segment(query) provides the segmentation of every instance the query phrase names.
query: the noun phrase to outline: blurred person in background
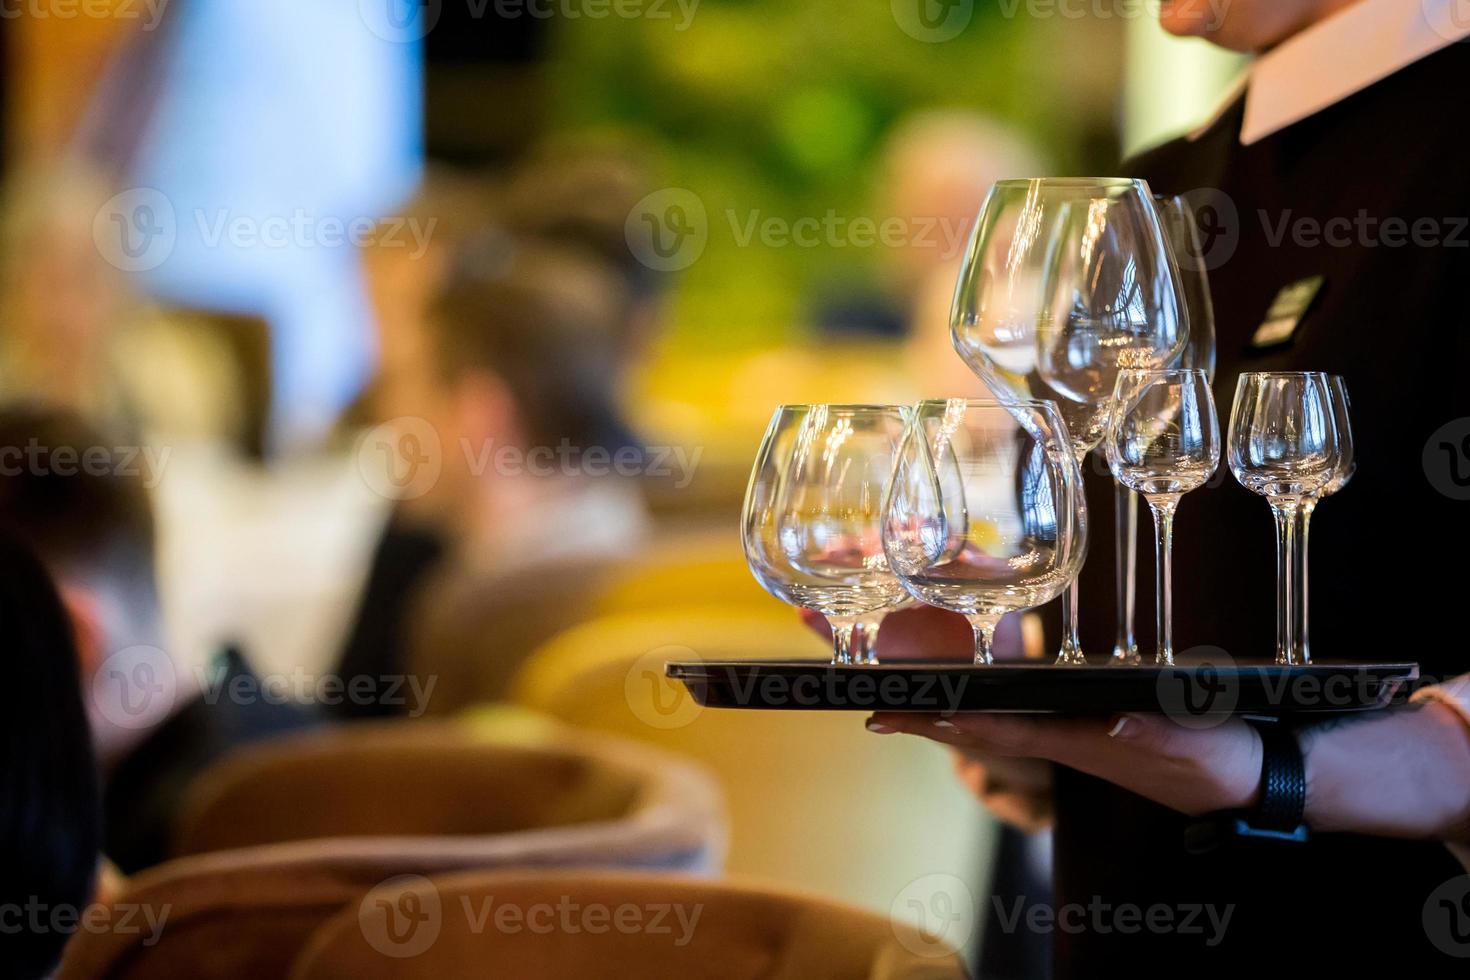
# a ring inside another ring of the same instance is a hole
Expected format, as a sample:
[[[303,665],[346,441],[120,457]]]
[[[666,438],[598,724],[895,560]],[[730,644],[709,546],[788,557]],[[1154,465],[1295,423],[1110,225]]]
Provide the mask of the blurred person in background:
[[[980,206],[994,181],[1019,175],[1034,176],[1049,173],[1039,150],[1014,129],[981,113],[953,109],[918,112],[900,122],[888,136],[879,163],[879,214],[901,218],[909,232],[899,246],[883,251],[895,293],[901,298],[906,326],[906,355],[911,376],[923,380],[926,395],[983,395],[983,385],[954,353],[948,325],[956,278]]]
[[[124,409],[115,374],[117,326],[128,318],[129,302],[121,274],[102,259],[93,240],[93,218],[110,193],[103,175],[78,164],[66,164],[45,170],[25,170],[14,175],[6,185],[0,217],[0,370],[9,395],[40,395],[93,417],[118,417]]]
[[[419,389],[426,399],[405,433],[426,424],[433,435],[441,468],[431,488],[389,517],[338,670],[343,677],[401,675],[407,668],[411,636],[423,626],[419,601],[456,607],[460,591],[564,556],[620,553],[640,537],[646,520],[636,484],[613,473],[612,461],[635,473],[643,454],[623,422],[617,395],[628,299],[620,279],[600,261],[580,251],[488,233],[464,246],[431,311],[429,374]],[[349,705],[353,716],[394,713],[393,705]],[[472,649],[438,651],[439,656],[472,657]]]
[[[494,184],[485,176],[437,166],[428,169],[423,183],[401,217],[433,230],[421,255],[404,248],[383,227],[365,251],[364,263],[379,352],[378,371],[357,403],[341,421],[349,428],[383,427],[368,433],[393,430],[403,421],[431,426],[443,416],[443,396],[433,345],[430,311],[465,243],[489,229]],[[386,486],[388,499],[333,669],[344,677],[403,673],[412,605],[430,574],[442,564],[460,519],[461,480],[438,480],[423,492],[398,495]],[[346,717],[376,717],[400,713],[394,706],[343,704],[338,713]],[[390,473],[398,460],[386,460]]]
[[[451,396],[449,431],[465,464],[474,467],[453,557],[425,592],[415,644],[415,668],[439,676],[444,701],[484,700],[502,695],[520,660],[588,607],[604,570],[635,555],[650,529],[640,482],[644,459],[643,446],[622,418],[621,387],[628,356],[630,297],[622,279],[602,261],[560,245],[491,240],[441,295],[433,311],[441,376]]]
[[[72,930],[56,924],[76,921],[93,897],[100,847],[99,787],[70,621],[48,573],[30,551],[8,535],[0,534],[0,621],[6,624],[6,680],[14,693],[0,719],[0,979],[31,980],[50,975]]]
[[[628,243],[626,223],[637,202],[654,188],[647,170],[635,154],[614,147],[590,149],[580,143],[576,147],[546,146],[529,153],[508,175],[497,202],[496,224],[515,238],[542,241],[596,257],[621,279],[626,293],[626,312],[619,322],[616,342],[618,361],[611,367],[619,388],[611,394],[621,399],[621,382],[648,354],[662,327],[669,274],[651,268],[639,259]]]
[[[0,529],[33,549],[56,580],[75,635],[81,681],[95,750],[104,775],[104,852],[125,873],[133,873],[167,858],[174,816],[192,777],[234,746],[310,723],[303,711],[265,695],[237,650],[222,650],[206,672],[192,669],[189,661],[167,650],[155,582],[154,516],[148,492],[149,467],[162,464],[141,449],[110,438],[67,409],[18,402],[0,410]]]
[[[617,154],[539,151],[497,183],[472,175],[434,169],[411,213],[426,223],[446,214],[422,259],[375,247],[366,261],[380,326],[383,364],[366,403],[368,420],[429,425],[439,445],[443,468],[431,487],[398,500],[384,523],[337,668],[344,677],[397,675],[409,668],[440,680],[432,709],[475,698],[459,669],[486,657],[506,671],[541,638],[551,618],[532,611],[547,605],[549,593],[526,588],[511,566],[538,560],[528,544],[513,547],[502,538],[536,543],[535,533],[564,522],[572,534],[538,550],[551,559],[573,537],[594,551],[617,551],[640,536],[647,521],[633,479],[579,473],[578,455],[591,448],[601,471],[618,455],[626,472],[642,459],[637,440],[622,421],[625,376],[646,345],[658,319],[658,279],[632,257],[623,235],[623,221],[644,187],[640,168]],[[495,656],[480,649],[485,633],[452,636],[495,609]],[[396,705],[343,705],[352,718],[397,713]],[[514,466],[496,467],[496,453],[519,454]]]

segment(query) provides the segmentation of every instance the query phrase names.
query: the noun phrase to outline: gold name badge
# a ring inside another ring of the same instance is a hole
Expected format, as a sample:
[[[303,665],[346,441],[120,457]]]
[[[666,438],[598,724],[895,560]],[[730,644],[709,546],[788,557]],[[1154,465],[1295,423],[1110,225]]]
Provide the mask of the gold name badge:
[[[1255,331],[1251,343],[1255,349],[1289,343],[1324,282],[1324,276],[1316,275],[1285,285],[1277,294],[1266,314],[1265,318]]]

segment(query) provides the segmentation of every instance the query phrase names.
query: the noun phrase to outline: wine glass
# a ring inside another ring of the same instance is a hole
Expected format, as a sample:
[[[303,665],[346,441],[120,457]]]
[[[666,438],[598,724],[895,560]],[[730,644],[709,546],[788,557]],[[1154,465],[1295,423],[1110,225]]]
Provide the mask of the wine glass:
[[[1005,614],[1038,606],[1060,595],[1076,577],[1085,554],[1086,525],[1080,473],[1065,425],[1055,406],[1048,402],[953,399],[919,402],[903,444],[885,502],[881,536],[889,565],[912,595],[927,603],[963,614],[973,626],[976,664],[991,664],[995,629]]]
[[[907,599],[907,593],[888,568],[881,543],[880,524],[882,499],[910,411],[899,405],[783,405],[775,411],[757,455],[744,502],[742,536],[747,563],[763,588],[786,603],[824,613],[832,626],[833,664],[854,664],[852,637],[856,623]]]
[[[1212,383],[1215,375],[1216,349],[1213,307],[1196,217],[1186,198],[1172,195],[1155,195],[1154,200],[1165,236],[1178,267],[1180,292],[1188,313],[1189,332],[1188,341],[1174,367],[1204,370]],[[1117,600],[1117,634],[1110,664],[1135,665],[1141,662],[1134,633],[1136,584],[1138,494],[1118,481],[1115,485],[1115,572]]]
[[[1327,376],[1319,372],[1263,372],[1242,374],[1238,381],[1229,425],[1228,446],[1230,468],[1239,483],[1268,500],[1275,519],[1277,538],[1277,664],[1298,664],[1295,634],[1295,530],[1303,498],[1322,490],[1339,470],[1341,455]]]
[[[1300,611],[1297,627],[1297,643],[1302,663],[1311,664],[1309,633],[1309,536],[1311,517],[1319,501],[1338,492],[1349,482],[1356,470],[1356,466],[1350,416],[1350,403],[1344,378],[1337,375],[1327,375],[1328,390],[1339,447],[1339,463],[1330,480],[1318,492],[1303,496],[1299,513],[1299,556],[1298,573],[1300,584]]]
[[[1127,372],[1118,379],[1115,415],[1106,448],[1112,472],[1121,485],[1146,497],[1154,517],[1157,554],[1156,604],[1158,629],[1156,663],[1173,666],[1172,609],[1172,538],[1174,514],[1183,495],[1205,484],[1220,464],[1220,433],[1209,376],[1205,370],[1176,369],[1172,370]]]
[[[1127,368],[1163,368],[1178,357],[1188,338],[1188,315],[1177,290],[1178,270],[1145,182],[1122,178],[1069,178],[997,181],[982,205],[960,274],[951,315],[952,338],[959,354],[999,398],[1054,399],[1071,438],[1079,466],[1105,435],[1117,375]],[[1063,640],[1057,663],[1085,664],[1077,631],[1078,596],[1074,582],[1063,607]]]

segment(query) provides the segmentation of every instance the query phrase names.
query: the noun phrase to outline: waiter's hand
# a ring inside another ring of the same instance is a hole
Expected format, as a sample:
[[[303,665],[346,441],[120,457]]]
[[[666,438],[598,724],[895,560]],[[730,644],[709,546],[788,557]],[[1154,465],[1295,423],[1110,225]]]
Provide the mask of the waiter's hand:
[[[911,713],[883,712],[874,715],[867,727],[878,733],[901,732],[921,735],[965,751],[1007,759],[1044,759],[1095,775],[1190,815],[1248,805],[1254,801],[1262,763],[1261,742],[1252,727],[1234,718],[1218,727],[1202,731],[1179,727],[1165,716],[1126,715],[1111,719],[1047,719],[1018,715],[958,712],[945,718]]]
[[[1109,719],[1047,719],[1016,715],[961,713],[947,717],[885,712],[872,716],[868,728],[879,733],[903,732],[921,735],[964,751],[1005,758],[1042,758],[1086,772],[1188,815],[1253,806],[1258,800],[1263,751],[1258,733],[1244,722],[1234,718],[1203,731],[1180,726],[1164,715],[1124,715]],[[1308,781],[1306,821],[1314,830],[1415,838],[1470,839],[1470,730],[1456,713],[1442,704],[1430,703],[1359,715],[1345,715],[1299,732]]]
[[[1052,764],[1042,759],[1005,757],[981,751],[957,749],[952,757],[958,777],[995,817],[1028,833],[1043,830],[1052,822]],[[883,621],[878,634],[880,662],[944,659],[971,662],[975,643],[970,625],[962,616],[925,604],[889,614]],[[1000,660],[1021,659],[1023,647],[1019,616],[1006,616],[997,632],[994,654]],[[803,611],[803,621],[825,637],[831,632],[826,619],[816,612]]]

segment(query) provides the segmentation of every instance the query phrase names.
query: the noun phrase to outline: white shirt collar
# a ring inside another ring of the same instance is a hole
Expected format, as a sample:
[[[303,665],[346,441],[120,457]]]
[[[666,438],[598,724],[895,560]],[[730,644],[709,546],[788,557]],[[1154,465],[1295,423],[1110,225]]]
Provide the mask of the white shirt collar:
[[[1237,99],[1242,85],[1246,86],[1246,101],[1239,142],[1247,146],[1323,110],[1403,68],[1470,35],[1470,20],[1458,0],[1362,0],[1292,37],[1256,59],[1239,82],[1231,88],[1225,106]]]

